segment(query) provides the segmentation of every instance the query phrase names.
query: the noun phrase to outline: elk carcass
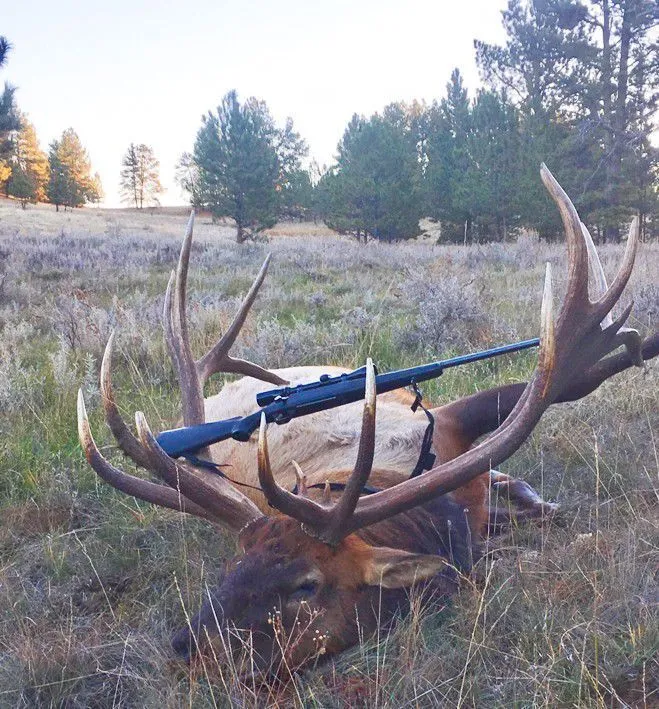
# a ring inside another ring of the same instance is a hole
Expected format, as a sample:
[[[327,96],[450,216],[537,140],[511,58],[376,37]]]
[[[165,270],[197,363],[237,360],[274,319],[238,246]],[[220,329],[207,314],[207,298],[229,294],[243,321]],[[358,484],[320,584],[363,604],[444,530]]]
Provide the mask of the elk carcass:
[[[501,386],[431,410],[435,420],[433,447],[438,459],[432,470],[409,479],[426,425],[424,415],[411,416],[407,391],[376,396],[372,365],[369,361],[365,401],[267,429],[266,425],[248,442],[225,441],[199,452],[200,457],[229,466],[231,482],[208,469],[168,457],[157,443],[141,413],[136,414],[137,437],[119,415],[111,383],[112,337],[108,343],[101,373],[102,400],[108,424],[124,454],[159,478],[162,484],[124,473],[101,456],[91,434],[81,393],[78,402],[80,440],[89,463],[99,475],[117,489],[148,502],[195,515],[230,529],[238,536],[238,554],[226,563],[222,582],[209,595],[197,616],[173,638],[174,649],[185,658],[219,638],[225,651],[240,655],[249,647],[250,667],[281,674],[303,665],[312,658],[342,651],[407,607],[412,586],[440,602],[452,594],[460,574],[468,573],[492,516],[506,514],[489,508],[490,485],[506,488],[521,517],[539,517],[553,510],[525,482],[512,479],[494,470],[520,447],[550,405],[583,397],[618,372],[658,355],[659,332],[643,340],[636,331],[624,327],[631,305],[614,320],[611,313],[631,275],[638,241],[638,222],[632,223],[622,264],[612,284],[607,286],[595,249],[572,203],[544,165],[540,175],[561,213],[568,248],[569,266],[567,291],[557,318],[554,314],[551,273],[548,265],[540,317],[541,344],[536,368],[528,383]],[[184,425],[248,414],[255,409],[255,394],[271,384],[316,380],[321,373],[341,373],[341,368],[307,367],[269,371],[228,355],[266,273],[266,262],[229,329],[211,351],[195,362],[189,343],[185,293],[192,232],[191,218],[176,273],[172,274],[165,301],[165,338],[180,382]],[[203,385],[213,372],[240,373],[245,378],[225,386],[219,394],[204,400]],[[589,260],[597,278],[593,302],[589,296]]]

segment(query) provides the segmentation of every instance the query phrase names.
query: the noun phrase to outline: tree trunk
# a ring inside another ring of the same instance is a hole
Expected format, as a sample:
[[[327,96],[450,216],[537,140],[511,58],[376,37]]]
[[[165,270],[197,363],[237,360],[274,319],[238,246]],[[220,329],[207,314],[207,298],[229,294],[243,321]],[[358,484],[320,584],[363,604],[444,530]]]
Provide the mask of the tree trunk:
[[[603,10],[602,40],[603,44],[602,57],[602,65],[601,70],[602,76],[603,96],[602,94],[603,111],[605,119],[609,124],[609,130],[612,130],[611,100],[611,52],[610,41],[611,25],[609,0],[603,0],[602,6]],[[608,136],[612,139],[612,132]]]
[[[608,117],[611,121],[612,143],[609,158],[609,166],[606,192],[609,199],[614,203],[619,199],[618,190],[620,186],[623,155],[623,147],[626,141],[627,125],[628,121],[627,108],[629,73],[629,59],[632,36],[632,29],[636,21],[635,9],[633,0],[626,0],[622,5],[622,21],[620,29],[619,62],[618,61],[617,84],[614,105],[610,106]],[[620,230],[615,226],[605,226],[606,239],[616,243],[620,243]],[[604,8],[608,10],[608,0]]]
[[[245,233],[243,224],[239,221],[237,224],[237,232],[236,239],[237,243],[243,243],[246,239],[246,235]]]

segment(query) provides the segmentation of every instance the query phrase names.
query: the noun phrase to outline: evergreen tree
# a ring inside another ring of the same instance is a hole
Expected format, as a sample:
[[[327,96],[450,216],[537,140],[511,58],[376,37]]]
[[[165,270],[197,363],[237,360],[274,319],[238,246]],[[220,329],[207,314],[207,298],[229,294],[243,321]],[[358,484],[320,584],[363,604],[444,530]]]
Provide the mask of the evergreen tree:
[[[427,166],[425,171],[428,216],[442,220],[442,235],[451,239],[470,239],[473,221],[472,205],[473,201],[469,196],[468,175],[471,165],[469,150],[469,138],[471,131],[471,120],[470,105],[460,72],[455,68],[447,85],[447,96],[439,103],[435,102],[428,111],[427,132],[425,147]]]
[[[66,206],[68,202],[68,190],[69,180],[67,175],[67,171],[61,160],[60,153],[60,142],[56,140],[50,144],[48,157],[49,163],[49,181],[47,187],[47,196],[49,201],[56,206],[56,211],[59,211],[60,206]]]
[[[25,115],[20,115],[21,127],[12,139],[11,174],[7,184],[7,193],[20,198],[25,192],[27,184],[31,185],[32,191],[29,195],[29,201],[44,201],[46,197],[46,189],[49,178],[49,167],[47,155],[40,148],[35,128]]]
[[[301,169],[301,158],[306,155],[308,150],[305,142],[294,129],[292,119],[288,118],[284,127],[279,133],[277,144],[277,152],[279,164],[279,173],[276,188],[278,199],[278,217],[283,218],[302,220],[308,217],[312,204],[312,186],[309,171]]]
[[[0,69],[6,64],[8,54],[11,47],[10,43],[4,36],[0,36]]]
[[[523,199],[523,187],[519,170],[521,159],[519,123],[518,113],[514,106],[508,102],[506,94],[489,91],[480,91],[472,108],[472,132],[470,142],[472,163],[469,175],[472,182],[476,184],[476,193],[472,187],[471,198],[479,200],[471,207],[474,211],[478,210],[479,238],[489,240],[494,235],[498,241],[508,237],[508,230],[518,225]]]
[[[389,241],[416,236],[419,232],[419,221],[423,214],[422,172],[418,152],[418,134],[414,115],[405,104],[390,104],[381,115],[376,114],[369,119],[354,115],[347,127],[338,148],[337,166],[327,173],[319,184],[325,211],[323,215],[326,221],[339,230],[355,232],[357,236],[372,237]]]
[[[90,187],[87,196],[88,201],[93,204],[97,204],[103,200],[104,196],[104,192],[100,175],[97,171],[96,171],[91,179]]]
[[[518,110],[507,100],[505,93],[481,91],[472,105],[470,101],[457,68],[451,75],[445,100],[435,103],[428,109],[425,124],[424,154],[427,214],[441,221],[443,239],[465,243],[477,240],[505,239],[510,228],[517,226],[521,209],[521,190],[519,169],[521,158],[521,141]]]
[[[291,170],[299,166],[299,159],[306,148],[289,121],[283,131],[277,129],[265,103],[254,98],[248,99],[241,105],[235,91],[230,91],[224,97],[216,112],[210,112],[204,118],[194,146],[194,161],[199,173],[199,200],[215,217],[228,216],[235,220],[237,228],[237,242],[245,241],[249,231],[257,231],[274,224],[277,217],[280,193],[284,190]]]
[[[37,186],[32,175],[19,165],[14,165],[12,168],[11,176],[8,182],[9,186],[9,193],[20,201],[22,208],[25,209],[28,202],[37,202]]]
[[[12,143],[11,138],[12,132],[20,129],[20,122],[14,99],[15,93],[15,88],[5,81],[3,90],[0,94],[0,186],[4,186],[11,175],[11,168],[10,159],[12,151]],[[0,36],[0,69],[6,64],[11,45],[5,37]]]
[[[56,210],[61,205],[65,207],[80,207],[88,201],[92,202],[100,200],[100,179],[91,176],[91,164],[87,153],[74,130],[71,128],[64,131],[61,138],[51,143],[49,153],[49,179],[47,194],[50,202],[56,205]]]
[[[122,201],[132,203],[138,209],[142,209],[145,203],[158,204],[158,196],[163,192],[159,177],[159,161],[156,159],[152,148],[144,144],[137,144],[131,143],[122,161],[122,167],[120,175],[120,188]]]
[[[279,192],[279,204],[278,213],[280,218],[294,220],[303,221],[309,219],[313,211],[313,188],[309,171],[301,169],[289,173]]]
[[[203,208],[201,179],[199,169],[196,164],[193,155],[188,152],[184,152],[176,163],[175,170],[175,181],[183,191],[188,194],[192,208]]]
[[[659,17],[659,5],[652,0],[538,0],[528,3],[510,0],[503,22],[508,36],[504,48],[476,42],[477,58],[483,77],[494,87],[505,87],[520,109],[527,200],[525,222],[547,233],[552,229],[548,200],[537,185],[537,163],[543,160],[551,166],[566,189],[577,196],[577,206],[596,234],[618,238],[620,223],[626,221],[633,210],[653,210],[653,181],[657,156],[649,141],[656,114],[659,83],[659,46],[653,37]]]
[[[592,49],[587,40],[587,32],[583,24],[586,14],[585,8],[576,0],[509,0],[507,10],[502,12],[503,23],[507,36],[504,48],[475,40],[476,59],[484,79],[495,89],[506,92],[517,105],[525,116],[533,116],[542,120],[573,109],[583,103],[589,63],[592,59]]]

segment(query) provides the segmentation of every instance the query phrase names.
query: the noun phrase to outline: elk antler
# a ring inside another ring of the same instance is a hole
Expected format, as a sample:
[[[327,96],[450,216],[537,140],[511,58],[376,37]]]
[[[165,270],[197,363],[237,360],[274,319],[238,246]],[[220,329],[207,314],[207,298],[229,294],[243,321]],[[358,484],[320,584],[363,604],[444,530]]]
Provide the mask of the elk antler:
[[[306,530],[326,543],[334,545],[345,536],[344,528],[353,514],[361,493],[369,478],[373,463],[375,439],[376,405],[376,395],[375,372],[372,360],[368,358],[366,365],[365,394],[361,433],[356,464],[339,501],[332,506],[329,493],[329,484],[326,485],[322,503],[317,503],[308,498],[305,478],[296,463],[296,472],[298,487],[298,495],[293,494],[283,488],[275,481],[269,461],[266,430],[267,426],[265,415],[262,414],[259,434],[258,461],[259,481],[263,492],[271,505],[287,515],[302,522]]]
[[[230,357],[228,353],[239,333],[266,275],[270,259],[268,255],[231,324],[222,338],[201,358],[195,361],[190,347],[186,309],[186,287],[194,221],[194,210],[187,226],[176,271],[172,271],[166,291],[163,317],[166,343],[180,382],[184,425],[189,426],[204,422],[204,405],[203,386],[212,374],[220,372],[241,374],[279,385],[289,383],[277,375],[250,362]]]
[[[121,416],[115,401],[111,376],[114,332],[108,340],[101,367],[101,394],[106,420],[121,450],[138,465],[149,470],[164,481],[167,485],[156,484],[126,473],[111,465],[101,454],[92,437],[81,390],[78,396],[78,420],[80,441],[88,461],[99,476],[118,489],[146,501],[206,518],[237,530],[262,515],[254,503],[218,475],[172,460],[160,447],[153,436],[142,412],[135,414],[139,440],[131,431]],[[186,312],[186,283],[194,220],[193,212],[187,226],[176,273],[170,277],[165,299],[164,318],[165,337],[180,384],[185,424],[190,425],[205,423],[203,385],[211,374],[221,371],[243,373],[277,384],[287,384],[280,377],[251,363],[231,358],[228,352],[237,337],[266,274],[269,257],[265,262],[226,333],[204,357],[195,362],[190,348]]]
[[[531,432],[546,409],[568,391],[573,383],[596,369],[603,357],[622,345],[626,346],[629,358],[636,363],[642,360],[641,341],[637,332],[622,327],[632,309],[630,304],[615,321],[610,315],[631,275],[638,241],[638,220],[632,222],[622,264],[611,286],[607,287],[598,258],[591,258],[599,286],[596,302],[591,302],[588,294],[589,236],[582,226],[574,206],[544,164],[540,170],[543,181],[560,210],[567,240],[569,265],[567,291],[559,317],[555,321],[553,311],[551,270],[548,263],[541,309],[541,345],[536,369],[511,412],[489,438],[452,460],[443,463],[424,474],[407,480],[385,490],[342,505],[343,499],[331,510],[307,499],[294,498],[275,483],[269,470],[264,426],[261,433],[260,481],[270,504],[299,520],[321,538],[332,543],[352,532],[414,507],[435,497],[452,491],[505,460],[517,450]],[[353,489],[365,475],[356,469],[347,486]],[[366,440],[371,449],[368,453],[372,459],[372,439],[367,430]],[[344,512],[350,508],[351,515],[338,515],[339,508]]]

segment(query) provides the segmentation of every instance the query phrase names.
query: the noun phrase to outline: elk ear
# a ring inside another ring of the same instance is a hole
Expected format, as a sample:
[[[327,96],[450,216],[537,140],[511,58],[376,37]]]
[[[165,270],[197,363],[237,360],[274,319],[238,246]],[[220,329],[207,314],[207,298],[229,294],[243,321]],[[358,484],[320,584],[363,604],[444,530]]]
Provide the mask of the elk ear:
[[[411,587],[414,583],[426,580],[437,574],[448,563],[443,558],[434,555],[418,554],[385,547],[372,547],[372,552],[366,562],[364,570],[364,581],[367,585],[380,586],[387,588],[400,588]]]

